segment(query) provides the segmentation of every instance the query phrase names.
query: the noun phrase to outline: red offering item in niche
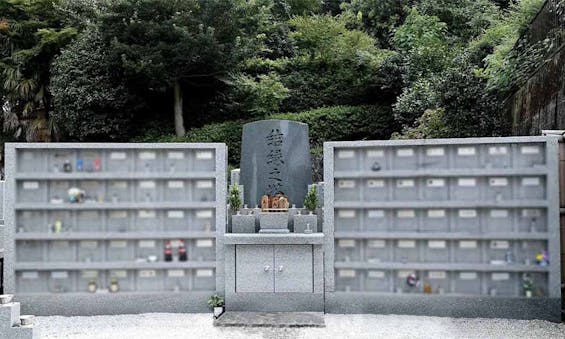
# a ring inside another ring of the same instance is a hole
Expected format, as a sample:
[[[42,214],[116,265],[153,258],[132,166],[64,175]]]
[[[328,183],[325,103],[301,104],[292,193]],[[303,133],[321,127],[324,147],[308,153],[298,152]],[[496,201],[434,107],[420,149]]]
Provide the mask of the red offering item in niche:
[[[172,261],[172,250],[170,241],[166,241],[164,253],[164,261],[168,262]]]
[[[185,246],[183,240],[179,240],[179,244],[178,251],[179,261],[187,261],[187,254]]]
[[[101,169],[101,163],[100,159],[95,159],[93,163],[94,167],[94,171],[100,171]]]

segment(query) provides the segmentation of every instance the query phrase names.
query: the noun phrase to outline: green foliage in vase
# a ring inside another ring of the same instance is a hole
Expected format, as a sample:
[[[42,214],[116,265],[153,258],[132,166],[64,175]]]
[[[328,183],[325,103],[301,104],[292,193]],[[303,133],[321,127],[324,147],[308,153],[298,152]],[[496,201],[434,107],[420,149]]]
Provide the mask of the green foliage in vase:
[[[318,201],[317,190],[316,186],[312,186],[308,191],[305,197],[304,202],[304,206],[308,211],[313,212],[318,206]]]

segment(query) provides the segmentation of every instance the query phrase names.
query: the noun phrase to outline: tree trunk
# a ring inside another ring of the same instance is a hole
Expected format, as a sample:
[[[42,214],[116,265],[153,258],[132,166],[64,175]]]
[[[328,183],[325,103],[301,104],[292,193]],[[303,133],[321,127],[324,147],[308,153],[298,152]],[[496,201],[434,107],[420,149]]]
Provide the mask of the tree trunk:
[[[174,111],[175,129],[176,137],[180,137],[184,136],[186,132],[184,127],[183,112],[183,96],[180,84],[178,81],[175,81],[174,86]]]

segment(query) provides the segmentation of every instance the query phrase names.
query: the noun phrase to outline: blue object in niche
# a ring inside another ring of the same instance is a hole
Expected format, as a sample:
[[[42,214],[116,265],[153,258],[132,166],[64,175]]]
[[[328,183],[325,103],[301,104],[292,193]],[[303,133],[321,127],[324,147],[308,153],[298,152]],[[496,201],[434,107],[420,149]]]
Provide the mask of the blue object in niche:
[[[78,159],[76,165],[76,169],[78,172],[82,172],[83,170],[83,161],[82,159]]]

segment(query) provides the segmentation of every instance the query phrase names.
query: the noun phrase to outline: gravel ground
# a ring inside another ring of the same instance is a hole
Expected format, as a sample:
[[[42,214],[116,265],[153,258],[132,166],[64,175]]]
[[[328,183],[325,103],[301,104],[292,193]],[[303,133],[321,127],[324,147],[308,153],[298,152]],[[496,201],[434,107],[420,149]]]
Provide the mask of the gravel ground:
[[[265,338],[270,339],[289,338],[443,338],[565,338],[565,324],[559,324],[537,320],[532,321],[500,319],[461,319],[396,315],[325,315],[326,328],[217,328],[212,326],[212,316],[208,314],[180,314],[148,313],[150,314],[107,316],[79,317],[68,317],[54,316],[37,318],[37,322],[41,329],[41,338],[65,338],[80,339],[84,338],[117,339],[207,338],[246,339]]]

